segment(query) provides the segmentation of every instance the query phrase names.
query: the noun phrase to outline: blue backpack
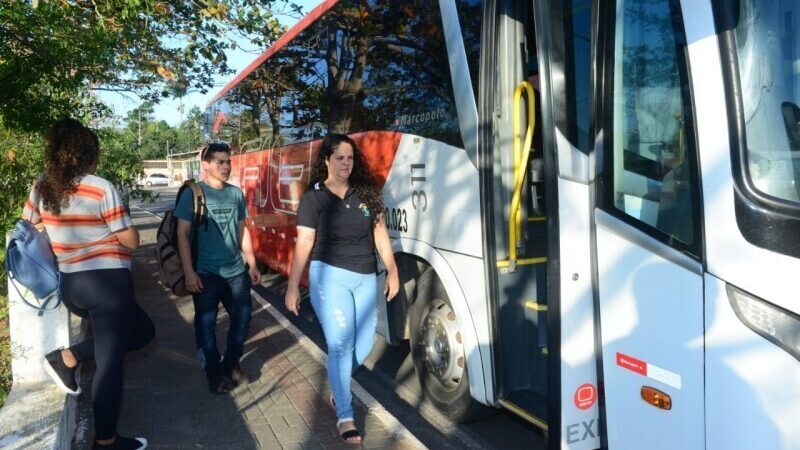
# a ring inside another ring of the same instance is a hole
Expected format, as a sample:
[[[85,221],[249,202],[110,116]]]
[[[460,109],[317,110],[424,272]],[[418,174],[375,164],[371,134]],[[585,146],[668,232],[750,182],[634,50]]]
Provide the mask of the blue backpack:
[[[5,262],[5,268],[8,274],[10,283],[25,303],[38,310],[39,317],[47,310],[56,309],[60,304],[59,277],[56,258],[49,241],[45,235],[37,230],[30,220],[18,219],[12,232],[7,248]],[[34,294],[39,304],[35,305],[27,301],[16,285],[22,286]],[[48,307],[54,299],[54,304]]]

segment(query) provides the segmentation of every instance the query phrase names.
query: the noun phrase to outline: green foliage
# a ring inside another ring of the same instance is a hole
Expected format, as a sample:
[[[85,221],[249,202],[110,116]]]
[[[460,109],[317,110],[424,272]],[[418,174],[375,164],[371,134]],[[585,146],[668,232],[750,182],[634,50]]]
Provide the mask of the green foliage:
[[[125,119],[125,126],[121,135],[116,138],[129,149],[135,149],[141,159],[153,159],[164,158],[170,154],[179,154],[193,151],[205,142],[202,111],[196,107],[191,110],[185,120],[178,127],[172,128],[164,121],[152,121],[152,109],[149,105],[145,104],[130,112]],[[138,114],[141,109],[141,116]]]
[[[153,192],[147,191],[138,187],[137,181],[143,174],[142,158],[136,148],[125,141],[124,136],[124,131],[111,128],[98,130],[102,150],[96,174],[112,182],[123,196],[123,200],[127,205],[131,198],[135,198],[150,201],[156,198]]]
[[[56,119],[63,117],[96,117],[105,111],[90,93],[99,90],[130,92],[152,101],[171,96],[179,96],[191,89],[205,92],[212,87],[215,74],[230,74],[224,51],[234,47],[235,40],[246,37],[259,48],[264,48],[285,30],[275,20],[275,12],[299,14],[299,7],[286,0],[207,0],[174,2],[162,0],[23,1],[15,0],[0,0],[0,92],[0,115],[8,128],[40,132]]]
[[[8,299],[5,294],[6,290],[6,279],[4,271],[0,270],[3,276],[0,280],[0,408],[3,405],[11,389],[12,382],[11,369],[11,359],[10,336],[8,316]],[[4,267],[4,253],[0,253],[0,267]]]
[[[4,231],[8,229],[21,212],[24,201],[41,160],[41,141],[38,137],[9,131],[3,128],[0,122],[0,169],[0,230]],[[4,403],[11,388],[12,381],[11,374],[11,357],[8,313],[7,280],[4,263],[5,257],[5,232],[0,243],[0,407]],[[22,178],[28,181],[23,183]]]
[[[0,230],[9,230],[22,211],[25,200],[29,194],[34,180],[41,171],[43,151],[43,141],[41,137],[35,134],[18,132],[4,128],[0,121],[0,176],[0,226]],[[5,247],[4,239],[0,247]]]
[[[205,143],[204,124],[204,117],[202,112],[199,107],[195,106],[189,111],[187,116],[176,131],[176,138],[175,153],[182,153],[194,150]]]

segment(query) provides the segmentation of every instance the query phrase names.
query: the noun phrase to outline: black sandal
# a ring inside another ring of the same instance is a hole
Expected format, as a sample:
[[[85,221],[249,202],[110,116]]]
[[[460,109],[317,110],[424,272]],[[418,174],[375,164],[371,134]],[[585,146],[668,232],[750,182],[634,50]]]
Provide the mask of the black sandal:
[[[362,441],[360,433],[355,429],[349,430],[342,432],[340,431],[337,425],[337,429],[340,433],[340,436],[345,443],[352,445],[361,445]],[[358,438],[358,441],[351,441],[352,438]]]

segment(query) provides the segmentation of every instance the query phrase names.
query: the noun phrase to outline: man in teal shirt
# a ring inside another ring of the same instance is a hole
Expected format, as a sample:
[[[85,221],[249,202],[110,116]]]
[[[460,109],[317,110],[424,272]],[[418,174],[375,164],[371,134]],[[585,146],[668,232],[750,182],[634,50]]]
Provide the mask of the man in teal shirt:
[[[174,213],[178,220],[178,246],[187,289],[192,292],[195,311],[194,325],[198,353],[207,375],[210,389],[213,393],[225,393],[237,385],[249,383],[250,379],[241,369],[239,363],[248,332],[252,309],[250,290],[252,283],[259,283],[261,275],[257,268],[249,232],[244,224],[247,214],[243,191],[239,188],[227,183],[231,172],[230,150],[226,144],[209,144],[202,154],[202,164],[206,179],[199,183],[206,197],[207,220],[198,226],[198,248],[196,265],[192,264],[191,247],[191,238],[193,214],[191,190],[185,190],[179,199]],[[216,340],[216,327],[218,307],[221,301],[231,320],[224,357],[220,358]]]

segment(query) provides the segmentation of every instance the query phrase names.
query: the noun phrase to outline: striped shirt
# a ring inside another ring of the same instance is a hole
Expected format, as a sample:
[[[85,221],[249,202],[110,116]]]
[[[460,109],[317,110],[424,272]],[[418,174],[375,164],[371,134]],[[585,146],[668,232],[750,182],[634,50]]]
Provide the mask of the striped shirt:
[[[129,250],[121,246],[114,233],[133,225],[119,193],[109,181],[94,175],[85,175],[80,180],[75,193],[70,196],[68,205],[61,208],[61,213],[56,215],[42,209],[42,201],[37,191],[39,187],[35,183],[24,208],[22,217],[30,220],[34,223],[43,222],[57,259],[60,271],[67,273],[100,269],[130,268],[131,255]],[[38,204],[33,204],[38,197]]]

